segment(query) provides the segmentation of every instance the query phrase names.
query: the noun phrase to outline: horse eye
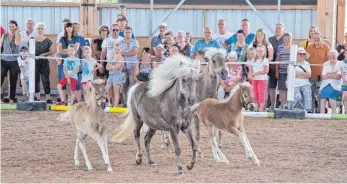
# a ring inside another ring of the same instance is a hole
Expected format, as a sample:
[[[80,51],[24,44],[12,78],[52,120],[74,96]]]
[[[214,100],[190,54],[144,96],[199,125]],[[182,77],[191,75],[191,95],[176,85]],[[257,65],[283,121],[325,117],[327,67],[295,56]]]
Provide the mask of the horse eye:
[[[213,63],[215,63],[215,60],[212,60]]]
[[[182,82],[185,83],[187,81],[184,79],[182,79]]]

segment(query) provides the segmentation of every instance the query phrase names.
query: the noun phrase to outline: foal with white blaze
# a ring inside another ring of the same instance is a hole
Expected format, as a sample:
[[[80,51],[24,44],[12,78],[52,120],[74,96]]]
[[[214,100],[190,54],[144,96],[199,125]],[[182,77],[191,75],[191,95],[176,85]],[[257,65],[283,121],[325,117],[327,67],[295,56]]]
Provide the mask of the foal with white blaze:
[[[101,79],[97,79],[92,82],[92,86],[89,93],[88,98],[86,102],[81,102],[72,106],[69,110],[65,112],[58,117],[58,120],[62,122],[71,122],[72,125],[76,133],[76,143],[74,156],[75,166],[78,167],[79,165],[78,155],[80,149],[84,156],[88,170],[94,170],[88,158],[84,141],[88,135],[92,137],[97,143],[101,150],[108,172],[113,172],[109,159],[108,151],[107,132],[107,115],[104,111],[106,104],[106,92],[105,81]]]
[[[204,124],[209,134],[210,141],[214,158],[218,162],[224,162],[229,163],[225,156],[221,151],[219,147],[213,134],[213,127],[214,127],[220,130],[226,130],[231,133],[239,137],[245,149],[247,157],[251,158],[256,165],[260,166],[260,163],[253,151],[246,135],[243,125],[243,108],[254,109],[255,105],[253,102],[253,93],[252,86],[248,83],[241,83],[234,87],[228,99],[222,102],[221,102],[216,99],[210,98],[203,101],[192,106],[191,109],[193,113],[196,113],[200,122]]]

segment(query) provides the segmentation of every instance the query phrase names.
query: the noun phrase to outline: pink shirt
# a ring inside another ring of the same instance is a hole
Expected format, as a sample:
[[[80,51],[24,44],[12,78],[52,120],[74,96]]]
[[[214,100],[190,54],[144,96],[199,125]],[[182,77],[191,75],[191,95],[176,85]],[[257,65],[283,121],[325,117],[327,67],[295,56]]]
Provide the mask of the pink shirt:
[[[241,65],[233,65],[233,67],[231,68],[227,67],[226,70],[228,71],[228,75],[226,81],[225,79],[225,84],[229,86],[231,86],[237,79],[237,77],[242,77],[242,69]]]

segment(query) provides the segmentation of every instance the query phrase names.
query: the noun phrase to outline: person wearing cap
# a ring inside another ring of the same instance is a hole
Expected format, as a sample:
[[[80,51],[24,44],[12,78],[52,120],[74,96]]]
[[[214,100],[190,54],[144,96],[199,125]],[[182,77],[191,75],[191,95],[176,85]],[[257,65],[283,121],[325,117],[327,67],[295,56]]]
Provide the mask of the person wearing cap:
[[[303,108],[308,112],[312,112],[312,96],[311,85],[309,81],[309,79],[311,76],[311,68],[307,60],[310,56],[310,54],[306,52],[304,48],[300,47],[297,51],[297,59],[295,68],[296,74],[295,72],[294,91],[294,107]]]
[[[17,82],[19,69],[17,61],[17,56],[1,56],[1,85],[3,84],[4,80],[7,75],[8,71],[10,74],[9,78],[10,82],[10,99],[6,98],[2,99],[4,103],[9,103],[11,99],[15,104],[18,101],[15,97],[16,86]],[[8,33],[6,33],[1,37],[0,44],[0,50],[3,49],[2,54],[19,54],[21,41],[22,39],[20,34],[19,33],[19,28],[17,22],[13,20],[11,20],[10,19],[8,28]]]
[[[313,39],[313,43],[309,45],[306,49],[306,50],[310,55],[310,57],[308,61],[310,64],[318,64],[322,66],[312,66],[311,68],[312,72],[310,80],[311,84],[312,97],[313,101],[318,100],[317,98],[316,100],[316,95],[319,83],[321,79],[322,67],[323,63],[329,59],[328,52],[329,54],[330,49],[329,45],[325,44],[322,39],[320,33],[315,33],[312,35]],[[312,108],[312,109],[317,108],[319,108],[314,106]]]
[[[337,60],[338,54],[339,53],[335,50],[330,50],[328,56],[329,56],[329,60],[324,63],[323,66],[322,72],[321,74],[322,82],[320,86],[320,113],[325,113],[325,109],[327,100],[328,100],[332,111],[331,113],[336,114],[337,112],[337,102],[341,96],[342,84],[343,84],[341,78],[342,74],[342,70],[341,70],[343,62]]]
[[[29,91],[28,93],[29,87],[29,74],[30,76],[29,69],[29,62],[28,51],[28,47],[26,46],[22,46],[20,49],[20,55],[17,59],[19,68],[20,68],[20,77],[22,88],[22,92],[23,96],[19,98],[20,103],[21,102],[24,102],[29,100]]]
[[[205,27],[204,30],[204,38],[196,41],[196,42],[193,48],[192,47],[191,56],[194,60],[196,55],[198,51],[201,51],[205,49],[206,48],[210,47],[217,48],[221,48],[221,47],[217,41],[213,39],[212,38],[213,33],[211,28],[207,27]]]
[[[158,25],[159,31],[160,32],[158,36],[153,37],[151,40],[151,48],[153,51],[154,52],[156,47],[160,44],[162,44],[163,45],[165,41],[165,34],[167,31],[167,24],[164,22],[162,22]]]
[[[120,29],[119,36],[124,38],[124,34],[125,34],[124,32],[127,27],[128,27],[128,23],[129,23],[127,18],[124,16],[119,16],[121,17],[117,19],[117,24],[119,25]],[[135,39],[135,36],[133,31],[131,37],[133,39]]]

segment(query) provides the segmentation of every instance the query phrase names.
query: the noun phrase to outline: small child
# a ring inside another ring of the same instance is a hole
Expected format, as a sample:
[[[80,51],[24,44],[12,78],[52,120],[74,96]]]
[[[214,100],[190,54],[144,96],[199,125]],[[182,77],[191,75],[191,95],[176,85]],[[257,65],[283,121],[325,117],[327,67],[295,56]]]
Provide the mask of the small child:
[[[121,86],[125,81],[125,79],[122,71],[124,66],[124,59],[121,55],[121,49],[120,44],[115,44],[114,49],[114,56],[110,62],[106,65],[106,68],[109,72],[109,76],[107,82],[108,101],[111,102],[111,87],[113,90],[113,95],[114,93],[113,100],[113,104],[114,106],[118,106],[120,97],[120,90]]]
[[[250,64],[250,69],[248,77],[252,82],[252,84],[254,92],[254,100],[257,105],[257,107],[258,111],[263,112],[265,111],[265,101],[266,97],[267,81],[267,74],[269,70],[269,65],[268,61],[266,57],[266,50],[265,46],[258,46],[256,49],[256,55],[255,59],[251,65]]]
[[[65,96],[62,88],[68,84],[69,86],[70,84],[71,93],[71,97],[70,101],[73,105],[75,99],[75,95],[78,77],[77,74],[79,72],[80,66],[80,59],[75,56],[76,54],[75,45],[71,44],[68,47],[68,51],[69,57],[64,59],[63,70],[65,75],[63,79],[59,81],[57,87],[60,97],[61,101],[56,103],[58,104],[56,105],[64,105],[66,104],[65,100]]]
[[[250,67],[254,61],[256,56],[256,49],[253,47],[252,47],[248,49],[247,54],[247,59],[246,64],[244,68],[244,74],[245,72],[244,76],[248,79],[249,79],[248,76]],[[250,80],[249,82],[251,82]]]
[[[229,64],[228,66],[227,64],[226,70],[228,71],[228,75],[226,80],[220,80],[220,85],[218,88],[218,100],[222,100],[228,96],[233,88],[242,80],[242,66],[238,64]],[[231,51],[228,55],[227,58],[228,62],[237,62],[237,54],[235,51]]]
[[[344,106],[345,110],[345,114],[347,114],[347,51],[344,52],[345,59],[341,62],[343,62],[342,65],[342,72],[341,70],[342,76],[342,80],[343,82],[342,87]]]
[[[123,15],[129,22],[129,18],[127,14],[127,9],[125,5],[120,5],[119,10],[119,14],[117,15],[117,19],[120,18],[122,18]]]
[[[89,89],[91,85],[91,81],[93,80],[94,76],[94,72],[103,67],[100,63],[96,62],[96,61],[92,56],[91,57],[92,53],[91,47],[87,46],[85,46],[82,50],[84,58],[81,63],[82,71],[82,78],[81,82],[85,96],[85,101],[88,97],[88,95]]]
[[[23,102],[28,101],[29,91],[28,93],[29,87],[29,62],[28,51],[28,47],[26,46],[22,46],[20,49],[20,55],[17,59],[20,70],[20,78],[22,87],[22,91],[23,95],[19,100],[21,102]]]

